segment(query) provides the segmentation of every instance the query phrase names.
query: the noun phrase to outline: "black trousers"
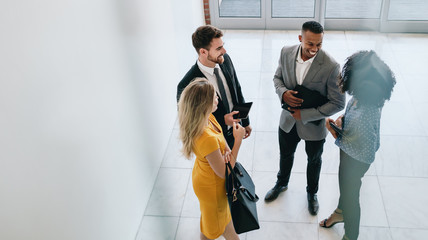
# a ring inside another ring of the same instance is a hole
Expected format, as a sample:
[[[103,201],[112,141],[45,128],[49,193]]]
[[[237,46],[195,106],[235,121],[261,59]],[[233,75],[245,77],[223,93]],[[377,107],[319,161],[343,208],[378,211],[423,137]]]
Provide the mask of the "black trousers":
[[[284,132],[280,127],[278,133],[279,138],[280,156],[280,167],[279,171],[277,175],[277,184],[284,185],[288,185],[294,160],[294,156],[297,146],[301,139],[297,133],[295,124],[289,133]],[[308,156],[307,161],[308,161],[307,166],[306,174],[307,180],[307,184],[306,191],[311,194],[317,193],[318,189],[319,179],[322,162],[321,156],[323,152],[323,146],[325,142],[325,139],[317,141],[305,141],[305,150]]]
[[[345,234],[349,239],[354,240],[358,239],[359,232],[360,218],[360,201],[359,203],[360,190],[362,182],[361,179],[369,169],[370,165],[354,159],[341,150],[340,151],[340,161],[338,177],[339,175],[339,183],[340,195],[338,208],[342,210],[344,221]]]

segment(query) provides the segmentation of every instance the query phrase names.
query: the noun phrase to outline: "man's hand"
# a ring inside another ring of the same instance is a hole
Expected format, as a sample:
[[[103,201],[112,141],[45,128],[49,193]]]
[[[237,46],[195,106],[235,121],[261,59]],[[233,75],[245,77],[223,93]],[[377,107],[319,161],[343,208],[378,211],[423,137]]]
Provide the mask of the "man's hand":
[[[225,115],[224,116],[224,120],[226,124],[226,125],[231,126],[233,126],[233,123],[238,123],[241,121],[238,119],[234,119],[233,116],[234,115],[239,113],[239,111],[234,111]]]
[[[289,90],[288,90],[284,92],[282,96],[283,101],[286,103],[291,107],[299,107],[303,101],[303,99],[298,98],[294,96],[294,95],[298,93],[297,91]]]
[[[293,117],[297,120],[301,120],[301,113],[300,109],[290,108],[288,108],[288,109]]]
[[[245,134],[244,139],[248,138],[251,134],[252,131],[252,127],[249,125],[245,127],[245,132],[246,130]]]

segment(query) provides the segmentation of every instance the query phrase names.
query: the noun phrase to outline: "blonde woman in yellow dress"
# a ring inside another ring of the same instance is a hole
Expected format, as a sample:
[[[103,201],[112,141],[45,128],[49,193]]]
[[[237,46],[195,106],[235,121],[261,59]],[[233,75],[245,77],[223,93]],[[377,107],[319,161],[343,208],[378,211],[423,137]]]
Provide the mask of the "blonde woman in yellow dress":
[[[235,143],[232,150],[229,148],[223,135],[221,127],[212,114],[217,108],[218,98],[213,85],[203,78],[197,78],[184,89],[178,104],[178,113],[180,129],[180,138],[183,144],[183,153],[186,158],[190,158],[193,153],[196,157],[192,173],[192,182],[194,191],[199,201],[200,205],[201,217],[200,221],[201,239],[215,239],[222,235],[228,240],[235,240],[239,238],[234,229],[228,204],[225,188],[225,162],[230,162],[233,168],[234,167],[242,140],[245,135],[245,128],[238,124],[233,124],[233,135],[235,139]]]

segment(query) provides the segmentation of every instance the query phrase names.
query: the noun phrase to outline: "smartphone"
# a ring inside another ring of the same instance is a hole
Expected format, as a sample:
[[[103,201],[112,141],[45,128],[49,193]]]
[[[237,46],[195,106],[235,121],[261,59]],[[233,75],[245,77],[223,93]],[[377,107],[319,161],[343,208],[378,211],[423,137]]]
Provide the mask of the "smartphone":
[[[334,131],[340,135],[343,135],[343,129],[339,128],[336,124],[333,123],[335,122],[329,122],[330,126],[332,127]]]
[[[239,113],[234,115],[233,116],[234,119],[244,119],[248,118],[248,115],[250,110],[253,103],[254,102],[246,102],[248,103],[239,104],[235,105],[232,110],[233,111],[239,111]]]

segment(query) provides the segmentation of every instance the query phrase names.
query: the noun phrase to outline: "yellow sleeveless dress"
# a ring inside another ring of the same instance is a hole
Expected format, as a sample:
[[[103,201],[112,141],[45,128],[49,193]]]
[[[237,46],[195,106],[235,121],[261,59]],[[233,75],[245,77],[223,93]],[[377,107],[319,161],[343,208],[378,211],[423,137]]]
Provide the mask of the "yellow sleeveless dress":
[[[226,146],[226,142],[222,132],[221,127],[212,114],[209,117],[210,125],[206,126],[202,135],[196,139],[193,151],[196,157],[192,173],[192,181],[194,191],[199,200],[201,215],[200,224],[201,232],[207,237],[211,239],[216,239],[223,233],[227,224],[231,221],[231,217],[226,194],[225,185],[225,180],[216,175],[205,156],[213,152],[217,149],[220,149],[221,153],[224,154]],[[216,126],[219,131],[215,129],[212,125]]]

